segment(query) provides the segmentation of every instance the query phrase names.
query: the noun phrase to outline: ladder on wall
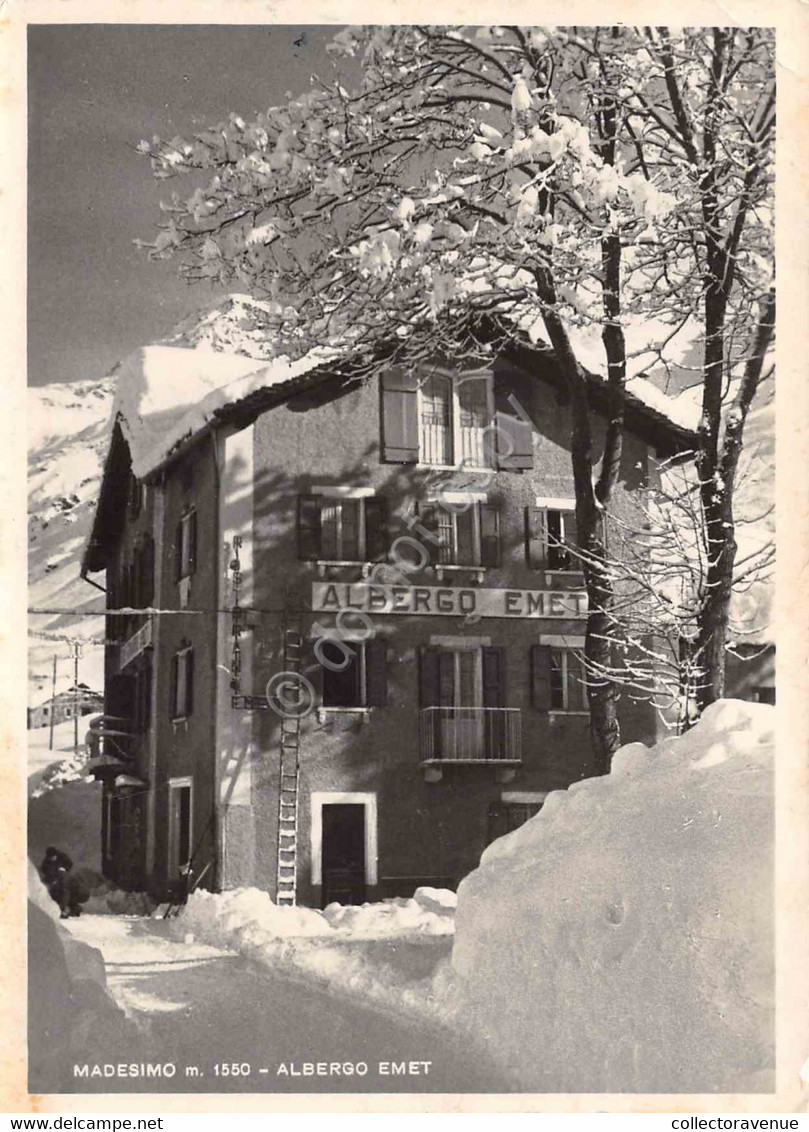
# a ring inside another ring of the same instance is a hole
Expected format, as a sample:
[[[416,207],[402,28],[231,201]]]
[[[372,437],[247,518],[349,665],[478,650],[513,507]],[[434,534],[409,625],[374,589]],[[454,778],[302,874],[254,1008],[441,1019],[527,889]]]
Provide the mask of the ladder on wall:
[[[294,906],[296,902],[299,781],[299,753],[301,720],[299,714],[281,716],[278,794],[278,832],[276,902],[279,906]],[[284,671],[288,673],[301,674],[303,640],[299,618],[287,616],[284,627],[283,646]]]

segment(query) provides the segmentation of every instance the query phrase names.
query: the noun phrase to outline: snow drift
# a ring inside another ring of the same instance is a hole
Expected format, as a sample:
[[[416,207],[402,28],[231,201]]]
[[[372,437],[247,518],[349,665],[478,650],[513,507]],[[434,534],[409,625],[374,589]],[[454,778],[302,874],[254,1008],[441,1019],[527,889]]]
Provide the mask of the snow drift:
[[[410,935],[444,935],[452,933],[456,895],[448,890],[423,887],[417,889],[412,898],[396,898],[360,906],[328,905],[323,911],[302,906],[288,907],[275,905],[267,893],[256,888],[245,888],[214,894],[201,890],[192,893],[182,912],[181,921],[184,930],[194,932],[207,942],[226,947],[256,940],[269,943],[287,939],[322,937],[349,937],[353,939],[384,939]]]
[[[47,1093],[68,1091],[73,1083],[72,1068],[74,1063],[94,1058],[100,1048],[110,1060],[129,1059],[136,1047],[136,1031],[107,992],[105,965],[100,951],[73,937],[59,922],[59,910],[41,883],[33,865],[28,863],[28,1048],[29,1088],[32,1092]]]
[[[772,774],[774,708],[730,700],[710,706],[692,732],[649,749],[636,742],[617,752],[610,776],[586,780],[550,795],[540,813],[519,829],[492,844],[459,889],[453,964],[462,984],[465,1007],[524,1088],[542,1091],[627,1092],[755,1092],[774,1088],[773,823]]]
[[[411,898],[397,898],[356,906],[329,905],[322,911],[305,907],[278,907],[262,889],[246,888],[215,894],[199,890],[193,893],[177,918],[165,922],[174,936],[189,943],[198,941],[240,953],[254,962],[295,979],[316,984],[330,994],[371,1003],[384,1010],[441,1023],[456,1012],[457,996],[448,992],[453,983],[452,971],[447,971],[457,895],[448,890],[420,886]]]

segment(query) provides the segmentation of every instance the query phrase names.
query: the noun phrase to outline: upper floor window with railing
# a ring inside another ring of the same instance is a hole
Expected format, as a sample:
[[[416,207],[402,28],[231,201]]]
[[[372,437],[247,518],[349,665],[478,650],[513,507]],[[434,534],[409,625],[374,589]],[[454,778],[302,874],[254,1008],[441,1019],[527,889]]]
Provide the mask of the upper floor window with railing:
[[[404,366],[393,366],[381,375],[380,385],[381,393],[381,460],[386,463],[421,464],[436,467],[462,467],[471,471],[494,469],[516,471],[533,468],[533,423],[526,409],[511,393],[507,378],[487,370],[454,373],[445,368],[408,368]]]
[[[421,385],[419,391],[419,458],[421,463],[437,466],[462,466],[476,468],[492,467],[493,449],[493,431],[492,378],[488,375],[454,375],[434,374]]]

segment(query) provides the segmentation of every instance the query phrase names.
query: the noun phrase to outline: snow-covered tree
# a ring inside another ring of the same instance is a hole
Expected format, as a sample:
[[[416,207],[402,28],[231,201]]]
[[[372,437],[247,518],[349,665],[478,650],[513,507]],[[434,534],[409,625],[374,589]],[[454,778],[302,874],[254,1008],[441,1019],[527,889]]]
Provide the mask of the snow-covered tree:
[[[697,718],[706,675],[698,651],[699,618],[709,589],[709,548],[700,487],[693,461],[673,460],[660,464],[658,481],[630,519],[614,514],[609,515],[605,561],[615,595],[607,634],[612,645],[610,668],[590,669],[590,676],[614,683],[631,699],[652,703],[666,726],[682,730]],[[759,643],[769,617],[769,591],[775,552],[770,526],[772,511],[768,467],[754,445],[750,445],[738,470],[745,489],[741,514],[734,516],[734,527],[741,532],[739,548],[734,560],[727,651],[745,657],[751,639]]]
[[[704,328],[703,419],[698,460],[716,579],[733,556],[732,501],[734,454],[761,368],[753,342],[767,344],[765,331],[748,341],[751,310],[766,288],[760,278],[769,261],[770,37],[764,31],[658,31],[624,28],[420,27],[349,28],[334,37],[335,75],[312,79],[308,92],[247,122],[237,115],[192,137],[141,143],[159,179],[186,174],[196,187],[189,196],[173,195],[151,254],[177,260],[186,279],[230,286],[235,281],[266,302],[268,330],[287,354],[327,342],[372,368],[399,356],[411,363],[449,351],[488,356],[516,337],[549,340],[570,396],[577,527],[589,600],[586,652],[592,674],[611,669],[613,589],[603,541],[603,514],[608,510],[621,460],[628,358],[624,328],[630,320],[649,320],[661,359],[669,339],[690,319]],[[594,423],[576,333],[595,326],[603,339],[609,420],[601,459],[595,459]],[[589,693],[594,744],[606,763],[619,741],[613,682],[593,676]],[[721,690],[724,585],[712,580],[700,647],[714,687]],[[735,390],[735,409],[722,421],[723,397]],[[772,321],[766,301],[761,327]]]

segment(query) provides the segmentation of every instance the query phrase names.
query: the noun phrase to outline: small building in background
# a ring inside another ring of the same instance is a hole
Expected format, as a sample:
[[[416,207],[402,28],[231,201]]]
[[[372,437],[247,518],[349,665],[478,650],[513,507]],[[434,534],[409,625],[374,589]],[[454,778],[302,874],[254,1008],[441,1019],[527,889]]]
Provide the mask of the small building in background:
[[[769,642],[736,644],[726,657],[725,693],[727,697],[774,705],[776,701],[776,646]]]
[[[48,699],[38,706],[27,708],[27,729],[34,729],[52,725],[56,726],[76,716],[85,716],[103,711],[104,699],[103,694],[94,691],[81,682],[76,688],[73,687]]]

